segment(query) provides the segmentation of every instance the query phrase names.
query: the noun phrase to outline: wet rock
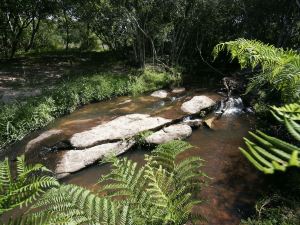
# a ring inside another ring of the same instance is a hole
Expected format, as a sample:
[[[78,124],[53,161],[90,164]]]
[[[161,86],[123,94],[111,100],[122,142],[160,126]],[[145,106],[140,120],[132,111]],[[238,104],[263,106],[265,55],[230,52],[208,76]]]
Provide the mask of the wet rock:
[[[171,122],[171,120],[160,117],[152,117],[146,114],[130,114],[128,115],[122,116],[104,124],[99,125],[95,127],[90,130],[75,134],[71,137],[70,142],[73,147],[78,148],[85,148],[93,146],[100,143],[109,142],[116,140],[122,140],[126,138],[134,136],[139,133],[143,131],[157,129]]]
[[[233,94],[239,94],[244,93],[246,85],[245,86],[245,81],[239,78],[235,77],[224,77],[222,80],[224,86],[227,92],[227,95],[230,96]]]
[[[179,94],[184,92],[187,90],[184,88],[174,88],[173,90],[172,88],[172,93],[177,94]]]
[[[28,143],[25,148],[25,152],[27,153],[28,152],[38,144],[42,142],[51,137],[58,135],[62,133],[62,130],[52,129],[54,130],[49,130],[43,133],[36,138],[28,142]]]
[[[211,117],[210,117],[206,119],[203,121],[206,126],[212,129],[213,127],[213,122],[218,118],[214,116],[213,116]]]
[[[221,114],[223,116],[227,116],[239,114],[243,113],[245,108],[244,105],[243,101],[241,97],[230,97],[223,101],[222,100],[219,109],[218,108],[217,113]]]
[[[160,144],[168,142],[172,140],[179,140],[184,139],[188,137],[192,134],[192,130],[190,126],[182,124],[178,124],[176,125],[172,125],[152,134],[145,139],[147,143],[156,144]]]
[[[130,99],[126,99],[128,100],[124,100],[124,101],[117,104],[118,105],[122,105],[132,102],[132,100]]]
[[[188,101],[183,103],[181,107],[181,110],[187,113],[194,114],[198,113],[202,110],[209,108],[217,104],[216,103],[216,102],[210,98],[206,96],[202,95],[200,96],[196,96],[192,98],[192,99]]]
[[[133,146],[134,142],[133,139],[129,141],[122,141],[111,143],[104,144],[82,150],[75,150],[65,151],[56,168],[55,172],[59,178],[65,177],[71,173],[78,171],[106,157],[114,155],[115,156],[122,154]]]
[[[153,97],[162,98],[166,98],[168,96],[168,92],[164,90],[159,90],[154,92],[150,95]]]
[[[189,119],[185,119],[180,123],[186,125],[187,125],[193,128],[197,128],[203,125],[203,121],[200,119],[191,119],[187,118]]]

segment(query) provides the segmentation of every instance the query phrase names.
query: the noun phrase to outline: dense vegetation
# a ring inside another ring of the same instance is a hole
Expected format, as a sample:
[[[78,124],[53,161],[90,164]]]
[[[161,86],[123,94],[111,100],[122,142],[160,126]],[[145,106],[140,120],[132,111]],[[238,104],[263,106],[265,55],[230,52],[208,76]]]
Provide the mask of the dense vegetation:
[[[103,0],[82,1],[74,0],[42,0],[36,1],[30,0],[22,1],[16,0],[12,1],[4,0],[0,7],[0,26],[2,31],[0,35],[0,52],[6,57],[11,58],[17,53],[32,51],[41,51],[65,48],[67,50],[74,47],[81,50],[105,49],[116,50],[122,49],[137,65],[144,66],[147,57],[151,57],[155,61],[170,65],[181,63],[190,66],[200,60],[197,50],[201,49],[204,55],[208,56],[215,45],[221,41],[226,41],[241,37],[260,40],[281,47],[292,47],[297,48],[299,39],[299,4],[297,0],[290,1],[286,0],[271,0],[266,3],[259,0],[237,0],[233,2],[221,0],[197,0],[187,1],[177,0],[171,1],[157,0],[121,1]]]
[[[70,113],[80,106],[89,103],[112,98],[116,96],[131,94],[135,95],[165,87],[178,84],[180,81],[180,75],[169,73],[162,70],[148,68],[143,71],[132,71],[131,74],[118,74],[108,73],[102,74],[100,73],[68,80],[55,87],[55,90],[48,90],[47,88],[41,96],[35,97],[27,98],[25,103],[22,101],[10,104],[3,105],[0,109],[0,149],[12,142],[22,139],[29,132],[44,126],[57,117]]]
[[[159,146],[149,155],[145,157],[146,165],[141,168],[137,167],[137,163],[127,159],[110,158],[106,161],[112,164],[112,171],[100,179],[101,186],[98,194],[74,185],[59,185],[55,179],[49,176],[43,176],[36,174],[33,179],[31,172],[48,171],[44,167],[37,165],[28,167],[24,163],[24,158],[18,158],[18,177],[13,180],[7,160],[1,162],[0,173],[1,193],[0,198],[1,208],[0,215],[7,210],[17,207],[21,207],[36,200],[27,214],[18,219],[14,218],[10,223],[19,224],[110,224],[122,225],[137,224],[171,224],[177,225],[200,220],[202,216],[192,213],[192,208],[201,202],[195,198],[203,183],[204,174],[200,170],[203,161],[197,157],[186,157],[178,161],[178,156],[193,147],[187,143],[182,141],[174,141]],[[36,198],[42,194],[42,198]]]

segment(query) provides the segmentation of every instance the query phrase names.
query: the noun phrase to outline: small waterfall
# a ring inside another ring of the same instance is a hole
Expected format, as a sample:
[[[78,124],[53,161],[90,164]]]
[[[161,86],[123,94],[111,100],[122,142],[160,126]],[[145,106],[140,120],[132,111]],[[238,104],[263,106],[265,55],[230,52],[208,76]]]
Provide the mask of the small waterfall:
[[[215,112],[218,114],[227,115],[231,115],[240,114],[244,112],[244,107],[245,109],[242,99],[239,97],[230,97],[226,100],[221,102],[221,103],[217,111]]]

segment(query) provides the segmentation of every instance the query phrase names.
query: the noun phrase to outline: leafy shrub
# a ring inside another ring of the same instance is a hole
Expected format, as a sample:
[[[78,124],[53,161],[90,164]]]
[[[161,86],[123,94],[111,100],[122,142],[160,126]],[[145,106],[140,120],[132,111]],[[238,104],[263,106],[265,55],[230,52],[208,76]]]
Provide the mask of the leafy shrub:
[[[164,71],[158,71],[151,68],[147,68],[143,71],[142,75],[132,77],[132,81],[133,83],[132,88],[132,92],[135,96],[136,95],[146,92],[153,91],[162,88],[166,87],[170,84],[175,84],[180,82],[180,76],[171,75],[168,73]]]

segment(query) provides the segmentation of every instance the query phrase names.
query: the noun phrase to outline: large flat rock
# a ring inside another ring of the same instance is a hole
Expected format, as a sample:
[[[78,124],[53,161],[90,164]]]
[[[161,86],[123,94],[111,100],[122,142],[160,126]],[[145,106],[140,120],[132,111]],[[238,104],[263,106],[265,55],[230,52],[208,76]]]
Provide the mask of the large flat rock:
[[[210,98],[204,95],[199,95],[201,96],[195,96],[190,100],[186,102],[183,103],[181,107],[181,110],[185,112],[185,113],[194,114],[198,113],[203,110],[211,107],[217,104],[216,103],[216,102]]]
[[[117,140],[121,140],[130,137],[134,136],[139,133],[143,131],[157,129],[171,122],[171,120],[160,117],[152,117],[146,114],[131,114],[119,117],[111,121],[101,125],[95,127],[90,130],[75,134],[71,137],[70,141],[71,145],[75,148],[85,148],[97,145],[97,144]]]
[[[78,171],[106,157],[114,155],[115,156],[122,154],[133,146],[134,142],[133,139],[129,141],[119,141],[117,142],[104,144],[82,150],[73,150],[65,151],[62,156],[55,170],[55,172],[59,178],[65,177],[71,173]]]
[[[161,144],[166,143],[173,140],[180,140],[185,139],[188,137],[192,134],[192,130],[190,126],[182,124],[175,124],[177,125],[172,125],[152,134],[145,139],[147,143],[156,144]]]

